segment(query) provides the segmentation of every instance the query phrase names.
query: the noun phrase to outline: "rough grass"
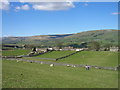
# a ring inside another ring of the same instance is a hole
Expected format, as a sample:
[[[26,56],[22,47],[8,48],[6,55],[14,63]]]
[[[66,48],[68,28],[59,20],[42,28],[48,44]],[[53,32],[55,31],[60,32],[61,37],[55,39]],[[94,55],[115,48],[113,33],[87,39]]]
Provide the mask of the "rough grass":
[[[32,50],[28,49],[16,49],[14,50],[3,50],[2,53],[3,56],[15,56],[22,55],[26,55]]]
[[[47,65],[35,63],[22,62],[22,61],[17,63],[16,61],[11,61],[3,60],[3,73],[2,78],[3,76],[3,82],[2,84],[3,88],[117,88],[118,86],[118,72],[116,71],[105,70],[97,69],[85,70],[85,68],[77,68],[61,66],[49,67],[51,66]]]

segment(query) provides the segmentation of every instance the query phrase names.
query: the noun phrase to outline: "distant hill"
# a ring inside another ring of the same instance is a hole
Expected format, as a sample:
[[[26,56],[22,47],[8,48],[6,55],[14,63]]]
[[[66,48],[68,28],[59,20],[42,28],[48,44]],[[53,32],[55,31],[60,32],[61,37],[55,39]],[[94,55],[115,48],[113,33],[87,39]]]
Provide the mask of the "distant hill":
[[[76,43],[79,44],[83,42],[87,42],[96,41],[100,42],[102,44],[110,43],[115,44],[119,43],[118,42],[118,31],[120,30],[108,29],[106,30],[101,30],[87,31],[78,33],[70,34],[66,34],[50,35],[40,35],[36,36],[22,37],[3,37],[2,40],[3,44],[33,44],[47,46],[55,46],[56,44],[57,43],[62,42],[63,45],[74,44]]]
[[[60,34],[58,35],[41,35],[35,36],[21,37],[3,37],[2,40],[4,44],[13,44],[25,42],[26,43],[32,42],[31,43],[35,41],[35,42],[48,40],[55,39],[59,39],[73,34]]]

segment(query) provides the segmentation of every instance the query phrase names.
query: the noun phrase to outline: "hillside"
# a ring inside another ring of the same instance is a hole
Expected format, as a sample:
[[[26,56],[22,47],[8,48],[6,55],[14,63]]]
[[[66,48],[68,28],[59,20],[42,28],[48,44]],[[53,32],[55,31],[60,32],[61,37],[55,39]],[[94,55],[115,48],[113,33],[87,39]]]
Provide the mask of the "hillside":
[[[98,41],[98,42],[106,44],[104,43],[108,43],[117,44],[118,40],[118,30],[114,30],[110,29],[112,30],[103,30],[89,31],[79,33],[75,34],[74,34],[70,36],[65,37],[64,40],[65,41],[76,43],[79,42],[79,43],[84,42]]]
[[[87,42],[96,41],[100,42],[102,44],[111,43],[115,45],[118,43],[118,30],[110,29],[106,29],[108,30],[100,30],[88,31],[72,34],[66,34],[50,35],[40,35],[36,36],[22,37],[4,37],[2,38],[3,44],[33,44],[45,46],[56,46],[57,43],[62,42],[63,45],[73,44],[77,44],[75,43],[79,44],[83,42]]]
[[[44,41],[43,42],[47,40],[55,39],[59,39],[64,37],[72,35],[73,34],[60,34],[56,35],[41,35],[35,36],[21,37],[3,37],[2,39],[3,43],[7,44],[5,43],[9,44],[22,43],[23,42],[27,43],[32,42],[30,43],[35,42],[36,42],[36,43],[40,41]]]

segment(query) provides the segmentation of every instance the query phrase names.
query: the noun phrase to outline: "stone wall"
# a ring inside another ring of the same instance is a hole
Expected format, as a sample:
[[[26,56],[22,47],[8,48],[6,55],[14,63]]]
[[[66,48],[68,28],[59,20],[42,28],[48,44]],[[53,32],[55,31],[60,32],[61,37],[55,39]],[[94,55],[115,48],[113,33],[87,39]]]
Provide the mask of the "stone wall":
[[[32,63],[36,63],[45,64],[54,64],[55,67],[55,65],[58,66],[68,66],[69,64],[69,67],[81,67],[85,68],[85,65],[81,64],[75,64],[61,63],[54,62],[42,61],[37,61],[33,60],[19,59],[12,58],[10,59],[11,58],[5,60],[15,60],[24,61]],[[109,67],[97,66],[89,65],[90,67],[90,69],[95,68],[95,69],[99,69],[112,70],[119,70],[115,67]]]

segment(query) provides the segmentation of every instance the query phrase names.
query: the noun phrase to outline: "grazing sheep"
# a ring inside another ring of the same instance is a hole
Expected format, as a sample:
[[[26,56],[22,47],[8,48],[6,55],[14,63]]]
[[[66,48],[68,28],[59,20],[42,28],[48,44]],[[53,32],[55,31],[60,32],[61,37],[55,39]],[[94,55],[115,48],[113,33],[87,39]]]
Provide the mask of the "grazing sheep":
[[[53,67],[54,65],[55,64],[50,64],[50,67]]]
[[[116,66],[114,70],[117,70],[119,68],[117,67]]]
[[[69,63],[68,65],[67,63],[67,67],[70,67]]]
[[[77,67],[74,65],[72,65],[72,67]]]
[[[43,64],[43,62],[40,63]]]
[[[77,67],[75,65],[72,67]]]

